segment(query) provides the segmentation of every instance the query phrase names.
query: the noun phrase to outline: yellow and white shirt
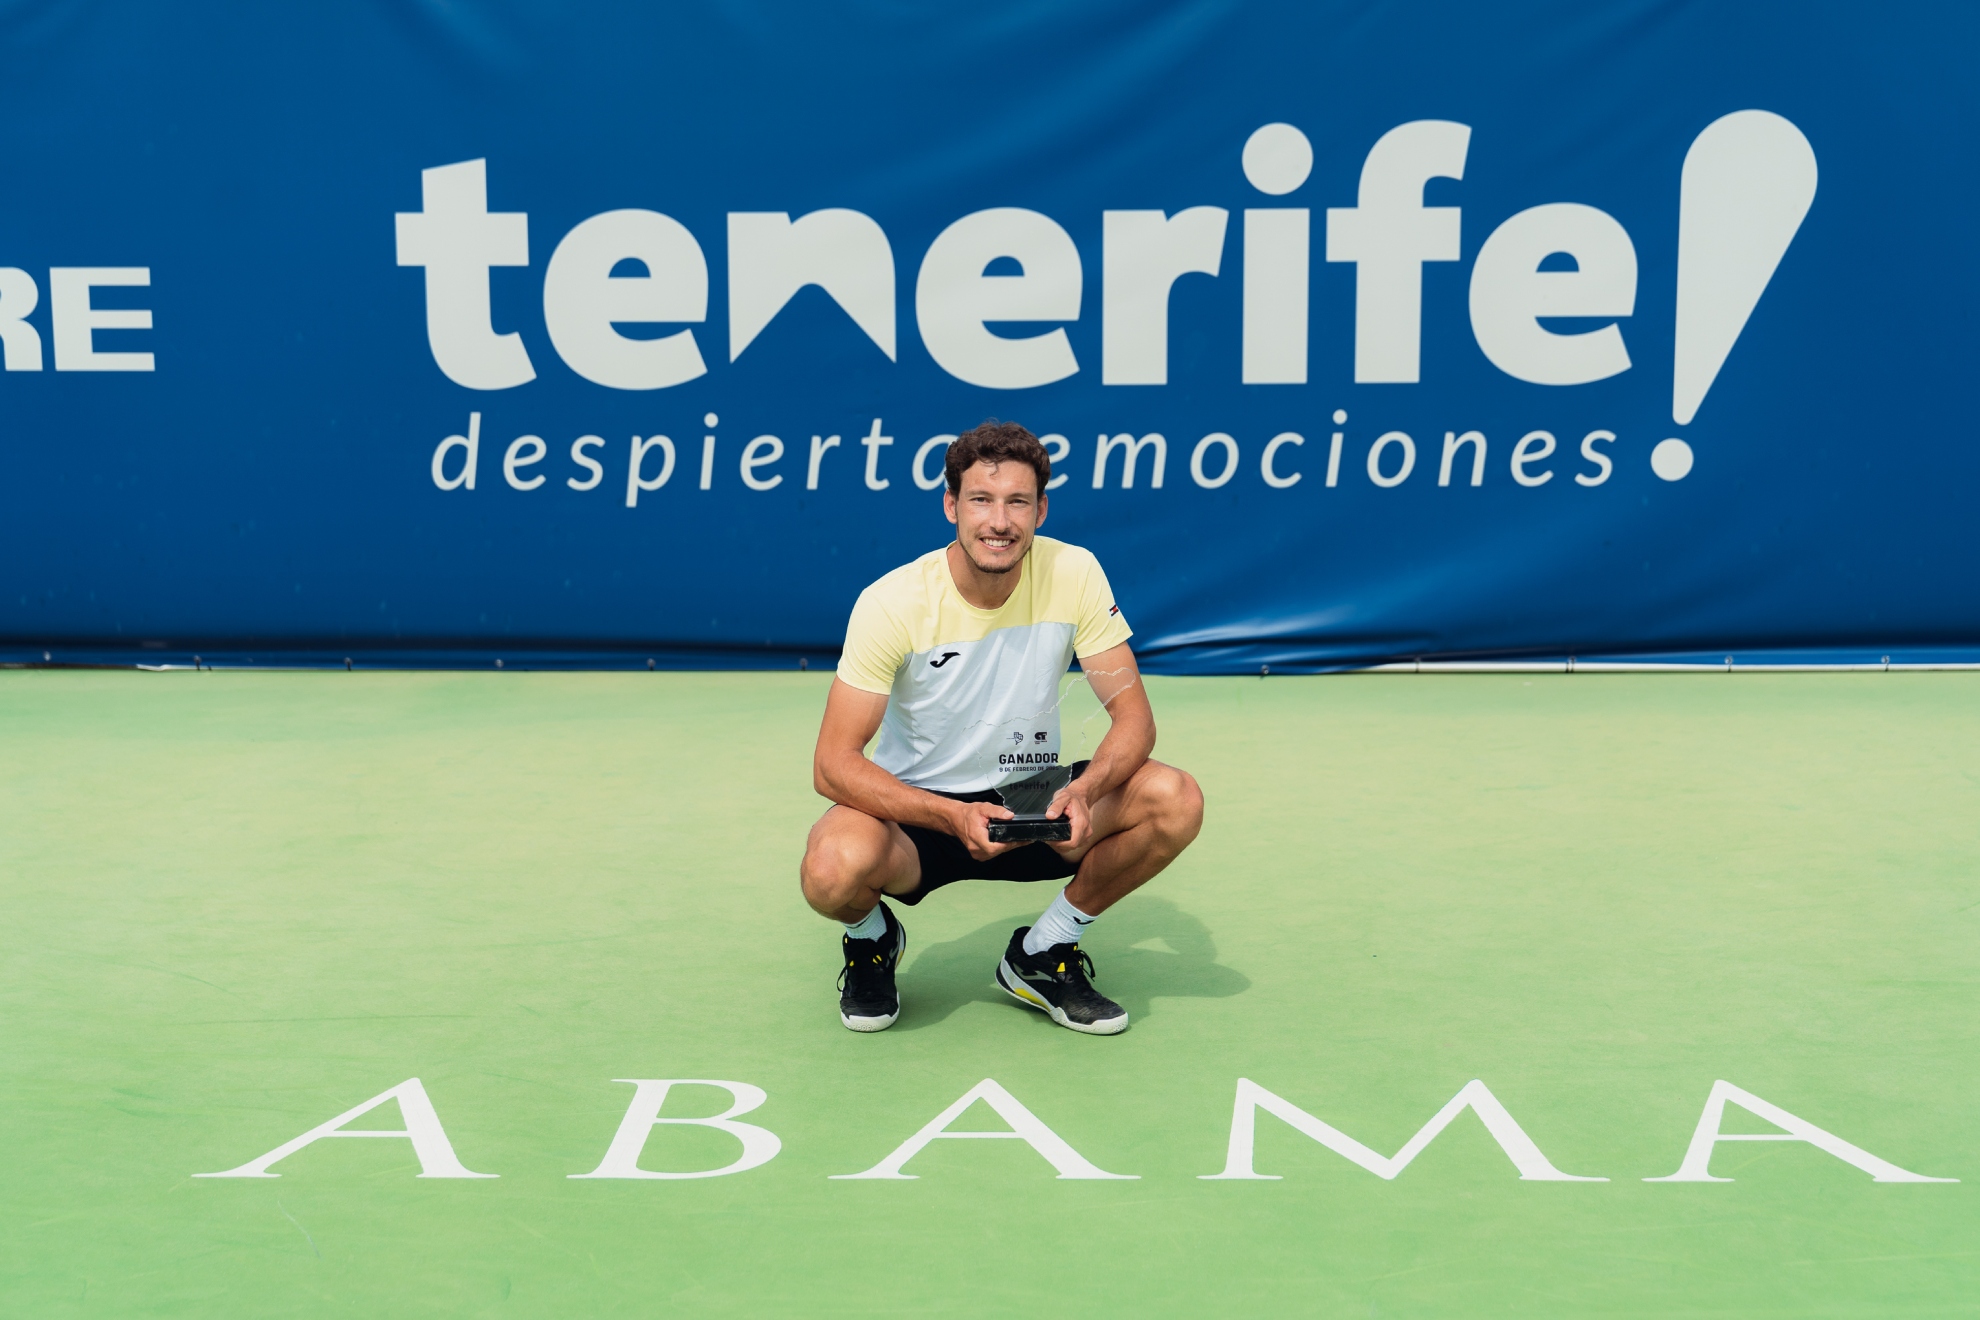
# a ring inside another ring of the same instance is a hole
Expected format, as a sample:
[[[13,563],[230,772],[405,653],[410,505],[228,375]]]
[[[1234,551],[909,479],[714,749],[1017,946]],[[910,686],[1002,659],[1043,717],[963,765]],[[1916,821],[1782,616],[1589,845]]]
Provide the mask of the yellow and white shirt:
[[[1022,756],[1027,764],[1055,765],[1061,748],[1058,721],[1059,682],[1075,657],[1083,659],[1119,645],[1131,636],[1096,558],[1084,549],[1041,536],[1034,539],[1011,597],[997,610],[982,610],[966,602],[953,584],[944,547],[890,572],[863,591],[852,612],[837,677],[851,686],[889,698],[875,751],[874,762],[911,786],[948,793],[976,792],[1000,781],[999,757]]]

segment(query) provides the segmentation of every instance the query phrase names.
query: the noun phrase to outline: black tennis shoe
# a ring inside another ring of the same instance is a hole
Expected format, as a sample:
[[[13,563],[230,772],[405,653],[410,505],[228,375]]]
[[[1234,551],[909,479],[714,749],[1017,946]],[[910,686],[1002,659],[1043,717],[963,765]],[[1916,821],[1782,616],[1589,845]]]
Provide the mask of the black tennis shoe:
[[[1124,1032],[1129,1021],[1126,1010],[1092,988],[1089,978],[1095,974],[1091,958],[1074,943],[1060,943],[1035,954],[1026,954],[1023,941],[1030,927],[1016,929],[996,972],[997,983],[1021,1003],[1047,1013],[1056,1023],[1085,1034],[1108,1035]]]
[[[883,901],[879,904],[887,929],[879,939],[857,939],[842,935],[842,947],[846,961],[839,978],[841,1020],[848,1029],[858,1032],[878,1032],[894,1024],[899,1014],[899,998],[895,980],[896,969],[906,947],[905,928]]]

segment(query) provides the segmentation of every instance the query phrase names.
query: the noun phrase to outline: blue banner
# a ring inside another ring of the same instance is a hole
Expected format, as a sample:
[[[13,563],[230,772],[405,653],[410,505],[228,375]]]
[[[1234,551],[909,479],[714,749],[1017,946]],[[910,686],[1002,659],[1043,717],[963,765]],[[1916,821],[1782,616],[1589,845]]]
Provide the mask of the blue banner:
[[[993,416],[1048,436],[1057,467],[1046,532],[1098,552],[1151,669],[1191,673],[1315,669],[1406,658],[1803,649],[1846,654],[1980,647],[1980,565],[1970,539],[1980,462],[1959,391],[1976,353],[1976,11],[1953,5],[1749,4],[990,3],[947,7],[801,3],[152,5],[65,0],[5,10],[0,223],[0,650],[8,660],[124,655],[662,664],[828,664],[861,587],[948,536],[937,489],[945,438]]]

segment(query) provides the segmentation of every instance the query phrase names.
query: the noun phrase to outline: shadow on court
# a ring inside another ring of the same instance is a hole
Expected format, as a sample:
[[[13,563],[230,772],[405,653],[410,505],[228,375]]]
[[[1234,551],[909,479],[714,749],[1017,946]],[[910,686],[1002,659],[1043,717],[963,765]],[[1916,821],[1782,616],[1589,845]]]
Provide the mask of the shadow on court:
[[[1152,1000],[1166,997],[1226,998],[1245,992],[1252,983],[1242,973],[1217,963],[1215,945],[1205,924],[1165,898],[1131,896],[1107,914],[1099,939],[1087,946],[1097,965],[1096,988],[1126,1008],[1135,1023],[1152,1016]],[[940,1023],[965,1004],[982,1001],[998,1003],[1037,1018],[1041,1026],[1052,1027],[1044,1016],[1022,1008],[994,983],[994,970],[1013,930],[1036,915],[1028,910],[1014,917],[993,921],[960,938],[928,946],[910,958],[901,975],[902,1014],[893,1031],[910,1031]]]

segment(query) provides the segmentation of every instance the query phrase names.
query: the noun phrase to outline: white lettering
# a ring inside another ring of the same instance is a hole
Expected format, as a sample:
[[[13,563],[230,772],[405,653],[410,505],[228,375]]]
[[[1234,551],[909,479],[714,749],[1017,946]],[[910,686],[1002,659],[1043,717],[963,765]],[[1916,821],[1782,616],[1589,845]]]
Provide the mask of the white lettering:
[[[784,445],[780,438],[773,435],[762,435],[751,440],[742,452],[740,463],[740,474],[744,484],[752,490],[767,491],[777,486],[784,479],[780,473],[765,480],[756,476],[756,469],[780,461],[784,453]]]
[[[1357,264],[1355,382],[1413,383],[1419,381],[1422,265],[1426,261],[1457,261],[1461,254],[1461,208],[1427,208],[1422,205],[1423,187],[1433,178],[1462,179],[1471,129],[1466,124],[1424,119],[1390,129],[1371,148],[1360,175],[1357,207],[1328,209],[1327,261]]]
[[[1031,388],[1069,377],[1079,368],[1063,328],[1024,338],[1003,338],[986,329],[986,323],[1001,321],[1077,321],[1082,296],[1082,269],[1077,249],[1067,232],[1048,216],[1022,208],[993,208],[961,217],[938,235],[924,257],[917,280],[916,303],[919,330],[929,354],[948,373],[973,385],[1004,389]],[[1023,273],[991,276],[983,271],[999,257],[1015,258]]]
[[[43,367],[43,347],[39,331],[25,319],[38,307],[40,294],[37,284],[29,273],[19,268],[0,268],[0,347],[4,347],[4,366],[6,371],[41,371]]]
[[[1391,431],[1379,437],[1369,451],[1366,462],[1367,476],[1378,487],[1391,488],[1401,484],[1413,471],[1416,455],[1413,439],[1405,433],[1398,431]],[[1385,476],[1382,471],[1382,453],[1391,443],[1400,445],[1402,452],[1402,461],[1399,469],[1393,477]]]
[[[1612,431],[1597,430],[1589,433],[1581,443],[1580,452],[1584,459],[1599,466],[1598,472],[1593,475],[1577,473],[1574,478],[1578,484],[1588,487],[1599,486],[1609,478],[1613,469],[1613,463],[1607,454],[1595,448],[1598,443],[1613,442],[1617,437]]]
[[[1280,1176],[1255,1173],[1253,1164],[1256,1112],[1261,1108],[1331,1150],[1385,1180],[1393,1180],[1463,1110],[1471,1108],[1520,1173],[1521,1180],[1542,1181],[1605,1182],[1606,1178],[1567,1175],[1556,1169],[1480,1080],[1470,1081],[1393,1156],[1388,1158],[1246,1078],[1238,1079],[1225,1168],[1219,1174],[1199,1176],[1204,1180],[1275,1180]]]
[[[1743,109],[1708,124],[1688,149],[1681,173],[1672,417],[1682,427],[1692,420],[1810,208],[1817,189],[1818,167],[1811,145],[1794,123],[1767,111]]]
[[[1438,484],[1442,487],[1449,487],[1455,453],[1462,446],[1469,445],[1473,448],[1470,486],[1477,487],[1482,485],[1485,467],[1487,446],[1486,437],[1479,431],[1472,430],[1459,434],[1447,431],[1444,442]]]
[[[1651,1182],[1729,1182],[1733,1179],[1710,1176],[1709,1163],[1717,1143],[1729,1141],[1803,1141],[1872,1175],[1875,1182],[1954,1183],[1957,1179],[1929,1177],[1904,1170],[1724,1080],[1715,1080],[1679,1170],[1671,1175],[1643,1180]],[[1720,1131],[1725,1105],[1729,1101],[1784,1130],[1779,1133],[1751,1134],[1725,1134]]]
[[[1046,448],[1048,460],[1054,469],[1062,469],[1071,452],[1071,443],[1067,437],[1061,434],[1054,433],[1039,437],[1041,444]],[[1069,471],[1058,470],[1045,485],[1046,492],[1058,489],[1070,479]]]
[[[1244,265],[1241,381],[1245,384],[1305,384],[1308,370],[1310,211],[1305,208],[1247,208],[1244,213]]]
[[[862,1173],[830,1176],[836,1180],[886,1179],[907,1180],[917,1177],[901,1172],[904,1165],[935,1139],[1022,1139],[1055,1168],[1059,1179],[1098,1180],[1131,1180],[1139,1176],[1110,1174],[1091,1164],[994,1080],[985,1078],[876,1165]],[[1001,1132],[951,1132],[946,1129],[979,1099],[985,1102],[1013,1130]]]
[[[875,418],[869,433],[860,440],[867,449],[865,472],[865,486],[872,491],[886,489],[890,484],[890,479],[879,477],[877,467],[881,448],[894,444],[894,437],[881,435],[881,418]]]
[[[805,214],[793,223],[786,212],[733,212],[728,215],[728,270],[731,361],[735,360],[800,289],[812,283],[824,290],[890,359],[895,360],[895,269],[890,243],[879,225],[867,215],[847,209],[831,208]]]
[[[670,478],[675,468],[676,452],[669,436],[657,435],[644,439],[635,435],[631,438],[626,493],[626,508],[636,507],[639,494],[660,489]],[[645,455],[648,451],[657,447],[663,452],[660,472],[650,482],[641,477]]]
[[[478,463],[478,444],[481,416],[480,412],[472,412],[466,436],[449,435],[437,446],[431,461],[431,473],[434,484],[441,490],[452,490],[464,487],[470,491],[474,490]],[[451,479],[444,477],[444,465],[448,452],[457,447],[464,451],[463,465],[458,475]]]
[[[487,211],[485,158],[422,170],[422,213],[396,213],[397,265],[425,268],[426,323],[430,349],[437,365],[449,379],[470,389],[493,390],[512,388],[534,379],[536,375],[519,333],[496,334],[492,327],[489,268],[496,266],[528,266],[527,214]]]
[[[1220,208],[1198,205],[1167,218],[1160,210],[1103,211],[1103,385],[1167,384],[1169,299],[1174,282],[1188,272],[1218,276],[1229,213]]]
[[[1545,431],[1533,431],[1522,437],[1511,456],[1511,472],[1515,481],[1522,486],[1535,487],[1545,484],[1553,475],[1551,470],[1530,476],[1525,469],[1528,464],[1543,461],[1554,453],[1556,446],[1555,436]]]
[[[811,438],[811,445],[807,471],[806,490],[817,490],[819,486],[820,465],[824,456],[827,451],[840,445],[841,437],[835,434],[825,438],[815,434]],[[920,470],[917,466],[917,477]]]
[[[615,1079],[618,1083],[635,1085],[636,1091],[600,1165],[588,1174],[566,1175],[572,1179],[682,1180],[725,1176],[760,1167],[779,1155],[782,1141],[766,1128],[734,1120],[762,1106],[768,1097],[761,1088],[747,1083],[696,1079]],[[686,1172],[660,1172],[641,1169],[638,1162],[653,1128],[661,1124],[709,1127],[737,1137],[743,1148],[737,1160],[717,1169]],[[663,1118],[658,1115],[671,1086],[712,1086],[726,1090],[734,1101],[721,1115],[703,1118]]]
[[[1242,355],[1241,380],[1247,384],[1306,383],[1311,213],[1305,208],[1255,208],[1245,210]],[[1247,180],[1261,192],[1281,197],[1299,189],[1310,176],[1313,156],[1309,139],[1293,125],[1273,122],[1256,130],[1246,141],[1241,162]]]
[[[938,449],[944,450],[959,437],[952,434],[942,434],[930,438],[917,449],[912,466],[912,475],[917,487],[924,491],[933,490],[945,484],[946,478],[945,468],[939,468],[932,474],[925,473],[925,465],[927,458]],[[1053,485],[1064,478],[1055,478]]]
[[[270,1166],[319,1140],[330,1138],[403,1138],[409,1140],[421,1168],[420,1178],[492,1179],[500,1175],[473,1173],[460,1164],[419,1078],[412,1078],[354,1107],[248,1163],[223,1172],[191,1175],[202,1178],[272,1178],[282,1176],[268,1171]],[[388,1101],[397,1101],[405,1128],[398,1130],[343,1130],[343,1126]]]
[[[1475,259],[1468,296],[1473,334],[1484,354],[1501,370],[1521,380],[1548,385],[1576,385],[1604,379],[1629,369],[1631,362],[1619,328],[1615,323],[1581,333],[1558,334],[1539,324],[1542,317],[1626,317],[1633,313],[1638,263],[1629,235],[1611,215],[1590,206],[1561,203],[1530,208],[1509,218],[1490,235]],[[1563,253],[1577,263],[1574,270],[1540,270],[1543,259]]]
[[[691,328],[650,340],[619,335],[613,323],[701,322],[705,319],[708,281],[705,258],[694,236],[674,218],[652,211],[624,208],[595,215],[575,226],[560,242],[546,269],[542,296],[546,328],[560,356],[577,374],[595,383],[622,390],[650,390],[673,386],[704,375],[706,368]],[[614,276],[614,267],[630,259],[644,264],[647,274]]]
[[[1261,456],[1260,469],[1262,478],[1268,486],[1277,489],[1289,488],[1301,480],[1303,473],[1279,474],[1275,467],[1275,458],[1281,447],[1289,445],[1304,446],[1304,437],[1296,433],[1286,432],[1273,437],[1267,444]],[[1333,485],[1337,468],[1330,464],[1328,485]],[[1336,451],[1334,456],[1337,461],[1339,436],[1336,436]]]
[[[150,372],[156,369],[152,352],[99,352],[94,348],[93,331],[101,329],[151,329],[153,313],[144,309],[95,309],[91,304],[92,287],[149,287],[150,268],[56,267],[49,270],[51,310],[55,369],[61,371],[121,371]]]
[[[1193,481],[1201,487],[1209,489],[1220,488],[1231,480],[1239,463],[1239,450],[1234,438],[1224,433],[1211,433],[1200,440],[1192,452],[1190,462],[1190,471]],[[1219,474],[1213,478],[1204,472],[1204,458],[1207,450],[1214,445],[1224,449],[1224,464]]]
[[[1121,485],[1122,489],[1133,489],[1138,456],[1143,448],[1152,445],[1154,453],[1151,487],[1158,489],[1163,485],[1166,461],[1166,440],[1160,433],[1152,433],[1138,439],[1125,433],[1109,437],[1103,433],[1099,436],[1092,482],[1093,489],[1104,489],[1106,469],[1109,454],[1118,447],[1124,451]]]
[[[515,439],[505,452],[503,468],[505,480],[513,488],[520,491],[533,490],[542,485],[547,478],[539,474],[527,480],[519,479],[518,469],[529,466],[541,461],[547,453],[547,446],[541,438],[533,435],[524,435]]]
[[[585,435],[576,439],[571,446],[570,455],[573,462],[588,469],[592,475],[582,483],[574,478],[567,478],[567,486],[574,490],[587,491],[595,488],[602,482],[604,466],[584,452],[588,449],[605,445],[604,438],[595,435]]]

